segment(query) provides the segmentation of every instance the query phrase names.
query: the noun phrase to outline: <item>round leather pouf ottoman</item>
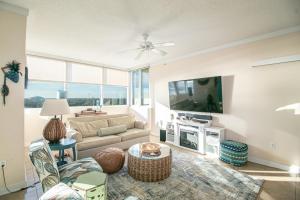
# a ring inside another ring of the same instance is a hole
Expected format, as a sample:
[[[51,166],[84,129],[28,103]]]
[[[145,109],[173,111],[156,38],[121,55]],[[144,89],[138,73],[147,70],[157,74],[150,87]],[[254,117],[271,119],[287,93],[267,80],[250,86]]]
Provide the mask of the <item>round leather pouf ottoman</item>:
[[[125,154],[123,150],[118,148],[115,148],[111,147],[100,151],[94,155],[95,160],[97,161],[102,168],[104,172],[109,174],[114,173],[118,171],[123,167],[125,159]]]

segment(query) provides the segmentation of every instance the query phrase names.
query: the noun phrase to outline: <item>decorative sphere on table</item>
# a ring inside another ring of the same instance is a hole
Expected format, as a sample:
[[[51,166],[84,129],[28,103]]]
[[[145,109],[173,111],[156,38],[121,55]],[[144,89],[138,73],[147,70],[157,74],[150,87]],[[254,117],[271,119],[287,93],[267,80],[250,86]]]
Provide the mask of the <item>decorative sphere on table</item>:
[[[52,118],[47,124],[45,127],[43,131],[43,135],[45,139],[51,142],[58,142],[58,141],[66,136],[66,129],[64,125],[60,119],[58,118]]]

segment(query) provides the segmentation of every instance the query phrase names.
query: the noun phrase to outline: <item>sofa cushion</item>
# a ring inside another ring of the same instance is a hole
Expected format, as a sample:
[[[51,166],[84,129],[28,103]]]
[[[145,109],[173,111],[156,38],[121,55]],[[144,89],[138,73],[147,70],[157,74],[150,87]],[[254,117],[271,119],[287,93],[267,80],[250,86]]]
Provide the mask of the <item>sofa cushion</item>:
[[[105,119],[101,120],[97,120],[89,122],[82,122],[74,121],[70,121],[70,127],[80,132],[81,133],[83,138],[97,136],[97,131],[101,128],[109,127],[108,126],[108,121]]]
[[[110,127],[113,126],[122,125],[126,125],[128,129],[130,129],[134,128],[134,122],[135,120],[133,116],[122,116],[124,117],[120,117],[112,118],[108,119],[108,123]]]
[[[100,128],[97,133],[99,137],[100,136],[101,137],[109,135],[113,135],[121,133],[126,132],[127,128],[127,126],[125,125],[119,125],[117,126],[108,127],[104,128]]]
[[[148,136],[150,132],[151,131],[143,129],[139,129],[133,128],[135,129],[130,129],[123,133],[122,133],[118,135],[120,136],[122,141],[126,141],[137,138],[141,137]]]
[[[68,185],[68,186],[72,186],[72,184],[76,181],[77,177],[83,174],[94,171],[101,172],[103,171],[101,167],[93,158],[89,157],[88,158],[84,158],[76,161],[69,164],[63,165],[59,167],[60,179],[60,181]]]
[[[121,137],[116,135],[108,135],[110,136],[101,137],[97,136],[93,137],[90,137],[84,138],[82,142],[78,143],[77,144],[77,148],[79,151],[84,150],[85,150],[98,147],[112,144],[121,142]]]

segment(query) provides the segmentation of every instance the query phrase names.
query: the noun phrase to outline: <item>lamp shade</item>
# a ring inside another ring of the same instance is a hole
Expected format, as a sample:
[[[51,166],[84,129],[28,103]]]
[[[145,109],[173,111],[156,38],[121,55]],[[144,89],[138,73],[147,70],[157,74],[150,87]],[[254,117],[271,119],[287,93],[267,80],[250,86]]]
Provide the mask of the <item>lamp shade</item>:
[[[70,113],[70,109],[68,103],[66,99],[46,99],[43,105],[42,109],[40,113],[41,116],[48,116],[61,115]]]

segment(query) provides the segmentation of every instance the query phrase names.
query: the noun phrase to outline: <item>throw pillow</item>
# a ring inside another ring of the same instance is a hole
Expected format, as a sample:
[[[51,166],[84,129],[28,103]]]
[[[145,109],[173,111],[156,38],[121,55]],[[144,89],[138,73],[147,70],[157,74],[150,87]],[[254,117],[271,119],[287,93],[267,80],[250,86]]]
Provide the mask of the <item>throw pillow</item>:
[[[70,187],[63,183],[60,183],[56,185],[49,190],[40,197],[40,200],[64,200],[68,199],[77,200],[84,200],[84,198],[79,195],[76,191],[70,188]]]
[[[134,128],[143,129],[145,129],[146,123],[142,121],[135,121],[134,124]]]
[[[115,126],[104,128],[100,128],[97,133],[98,135],[98,136],[102,137],[103,136],[112,135],[121,133],[126,132],[127,128],[127,126],[125,125],[117,125],[119,126]]]
[[[110,127],[113,126],[122,125],[126,125],[127,127],[127,129],[131,129],[134,128],[134,122],[135,120],[133,116],[122,116],[124,117],[120,117],[112,118],[108,119],[108,123]]]
[[[108,121],[105,119],[101,120],[97,120],[88,122],[84,122],[70,121],[70,127],[80,132],[81,133],[83,138],[95,136],[97,136],[97,131],[101,128],[109,127],[108,126]]]

